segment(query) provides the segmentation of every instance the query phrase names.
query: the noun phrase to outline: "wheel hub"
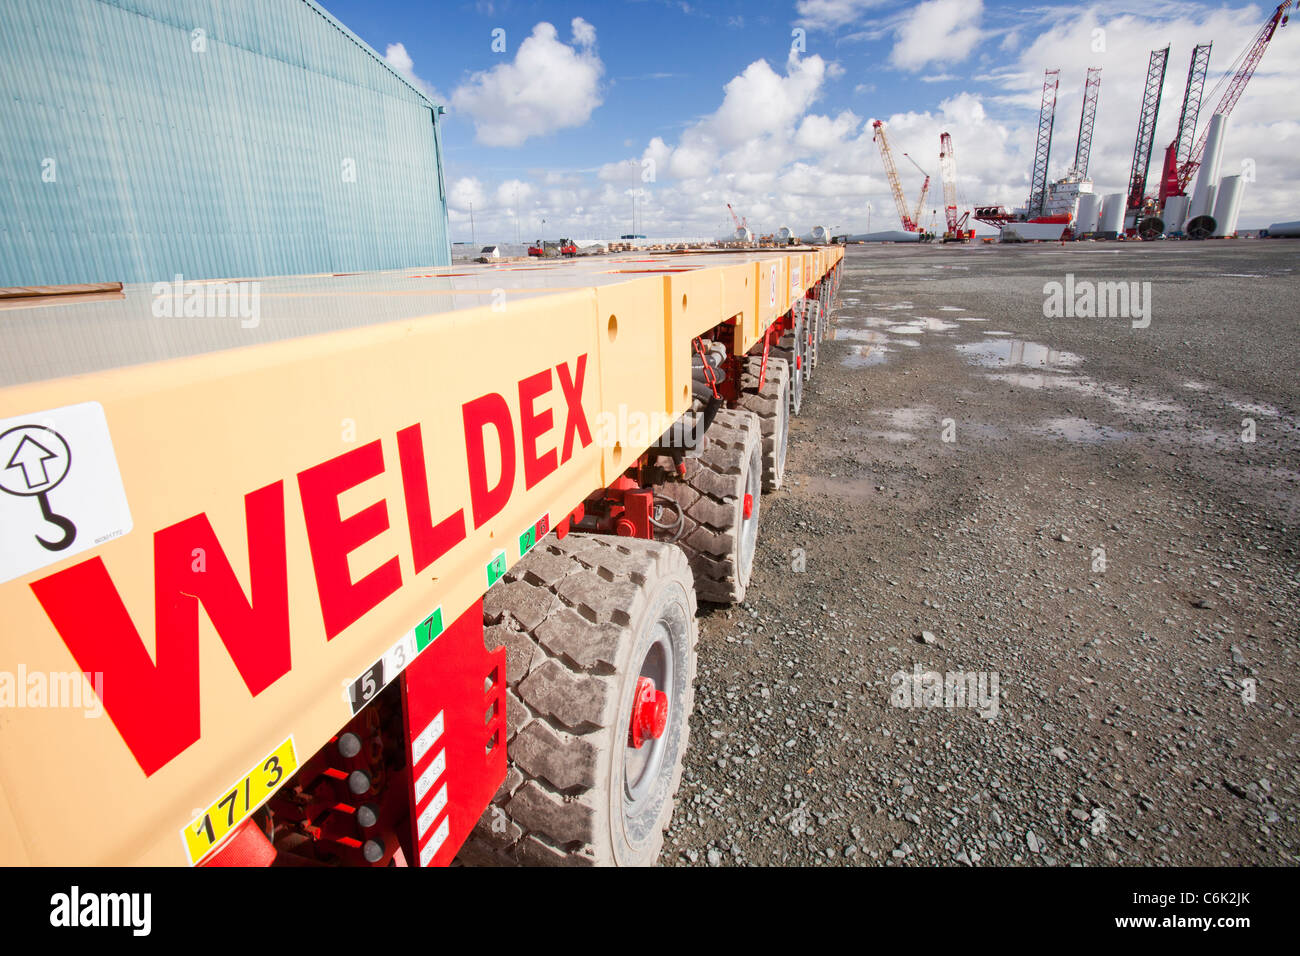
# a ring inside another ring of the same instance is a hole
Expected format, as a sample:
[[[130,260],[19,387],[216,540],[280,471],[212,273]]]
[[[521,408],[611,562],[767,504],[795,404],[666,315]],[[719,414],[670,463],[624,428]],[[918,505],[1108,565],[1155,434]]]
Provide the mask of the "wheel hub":
[[[629,736],[629,746],[640,749],[648,739],[661,739],[666,729],[669,711],[667,694],[657,689],[654,680],[641,675],[638,679],[632,709]]]

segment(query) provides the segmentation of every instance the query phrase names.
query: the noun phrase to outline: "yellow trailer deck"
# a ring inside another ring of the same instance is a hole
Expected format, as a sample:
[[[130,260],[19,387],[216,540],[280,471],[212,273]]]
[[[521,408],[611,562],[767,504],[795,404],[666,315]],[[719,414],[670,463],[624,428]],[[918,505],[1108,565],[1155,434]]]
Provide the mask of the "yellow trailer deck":
[[[201,860],[445,628],[593,491],[610,486],[656,439],[613,424],[639,414],[672,422],[690,407],[693,341],[723,326],[737,355],[751,352],[769,326],[833,270],[843,252],[828,248],[750,253],[603,256],[568,261],[213,282],[172,281],[86,295],[0,298],[0,779],[0,862],[7,864],[191,864]],[[366,678],[379,660],[390,664],[378,688]]]

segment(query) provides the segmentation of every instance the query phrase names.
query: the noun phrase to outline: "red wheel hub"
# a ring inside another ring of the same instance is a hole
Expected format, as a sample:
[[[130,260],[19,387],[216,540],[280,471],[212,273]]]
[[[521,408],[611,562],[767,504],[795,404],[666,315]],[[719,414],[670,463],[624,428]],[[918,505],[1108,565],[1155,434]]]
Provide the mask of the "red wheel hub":
[[[743,517],[747,520],[752,517],[753,507],[753,497],[751,493],[746,493],[743,498]]]
[[[638,678],[632,709],[629,741],[630,747],[639,748],[649,739],[660,739],[666,730],[669,709],[667,693],[658,690],[652,678],[642,676]]]

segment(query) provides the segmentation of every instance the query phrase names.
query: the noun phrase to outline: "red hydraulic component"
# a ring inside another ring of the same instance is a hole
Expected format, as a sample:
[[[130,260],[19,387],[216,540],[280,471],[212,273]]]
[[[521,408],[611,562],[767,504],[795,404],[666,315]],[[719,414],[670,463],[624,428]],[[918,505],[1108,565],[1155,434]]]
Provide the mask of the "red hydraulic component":
[[[205,867],[267,867],[273,863],[277,854],[276,848],[252,816],[237,826],[223,845],[198,865]]]
[[[641,489],[627,491],[623,495],[623,514],[616,522],[615,531],[618,536],[643,538],[653,540],[654,530],[651,520],[654,506],[652,491]]]
[[[752,517],[753,505],[753,497],[751,493],[746,493],[743,498],[743,517],[747,520]]]
[[[629,745],[638,749],[649,739],[660,739],[666,728],[669,708],[667,694],[657,689],[653,679],[642,676],[638,678],[633,704],[630,725]]]

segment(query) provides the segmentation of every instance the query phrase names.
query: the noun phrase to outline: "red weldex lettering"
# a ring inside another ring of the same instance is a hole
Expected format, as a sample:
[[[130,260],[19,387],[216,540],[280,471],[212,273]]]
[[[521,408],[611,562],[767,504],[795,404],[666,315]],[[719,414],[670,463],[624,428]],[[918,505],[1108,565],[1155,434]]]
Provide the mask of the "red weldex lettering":
[[[355,583],[350,578],[347,555],[389,528],[386,500],[382,499],[345,520],[340,514],[337,498],[345,491],[383,473],[384,467],[381,443],[377,440],[299,473],[298,481],[320,603],[327,639],[333,638],[400,588],[402,582],[399,562],[396,555]]]
[[[155,652],[151,657],[101,558],[94,557],[31,583],[32,591],[83,671],[104,673],[104,708],[145,774],[152,775],[200,738],[199,605],[203,608],[252,696],[257,696],[291,669],[284,481],[279,481],[244,495],[250,590],[245,592],[205,512],[154,532]],[[347,519],[340,515],[340,495],[385,472],[382,444],[378,439],[300,472],[297,479],[326,640],[332,639],[402,587],[402,576],[397,555],[353,583],[348,564],[349,554],[390,529],[387,501],[381,498]],[[462,405],[471,510],[477,528],[501,512],[514,491],[516,465],[515,424],[506,400],[495,392]],[[518,382],[520,446],[527,489],[571,459],[576,438],[586,448],[592,438],[581,399],[586,369],[586,354],[579,356],[573,373],[564,362],[554,368],[567,407],[562,450],[557,463],[555,449],[537,450],[542,438],[555,428],[552,410],[535,411],[533,403],[551,390],[551,369]],[[466,538],[465,509],[458,508],[434,525],[422,428],[418,423],[397,432],[397,448],[414,569],[420,573]],[[485,435],[491,425],[498,443],[501,473],[493,485],[487,476]],[[203,563],[194,561],[195,549],[202,549]]]
[[[283,482],[277,482],[245,496],[252,602],[248,601],[204,513],[155,533],[156,665],[149,654],[100,557],[95,557],[30,584],[82,671],[104,673],[103,706],[146,775],[151,775],[200,738],[198,603],[202,604],[252,695],[256,696],[291,669]],[[195,571],[194,548],[204,548],[206,569]]]

